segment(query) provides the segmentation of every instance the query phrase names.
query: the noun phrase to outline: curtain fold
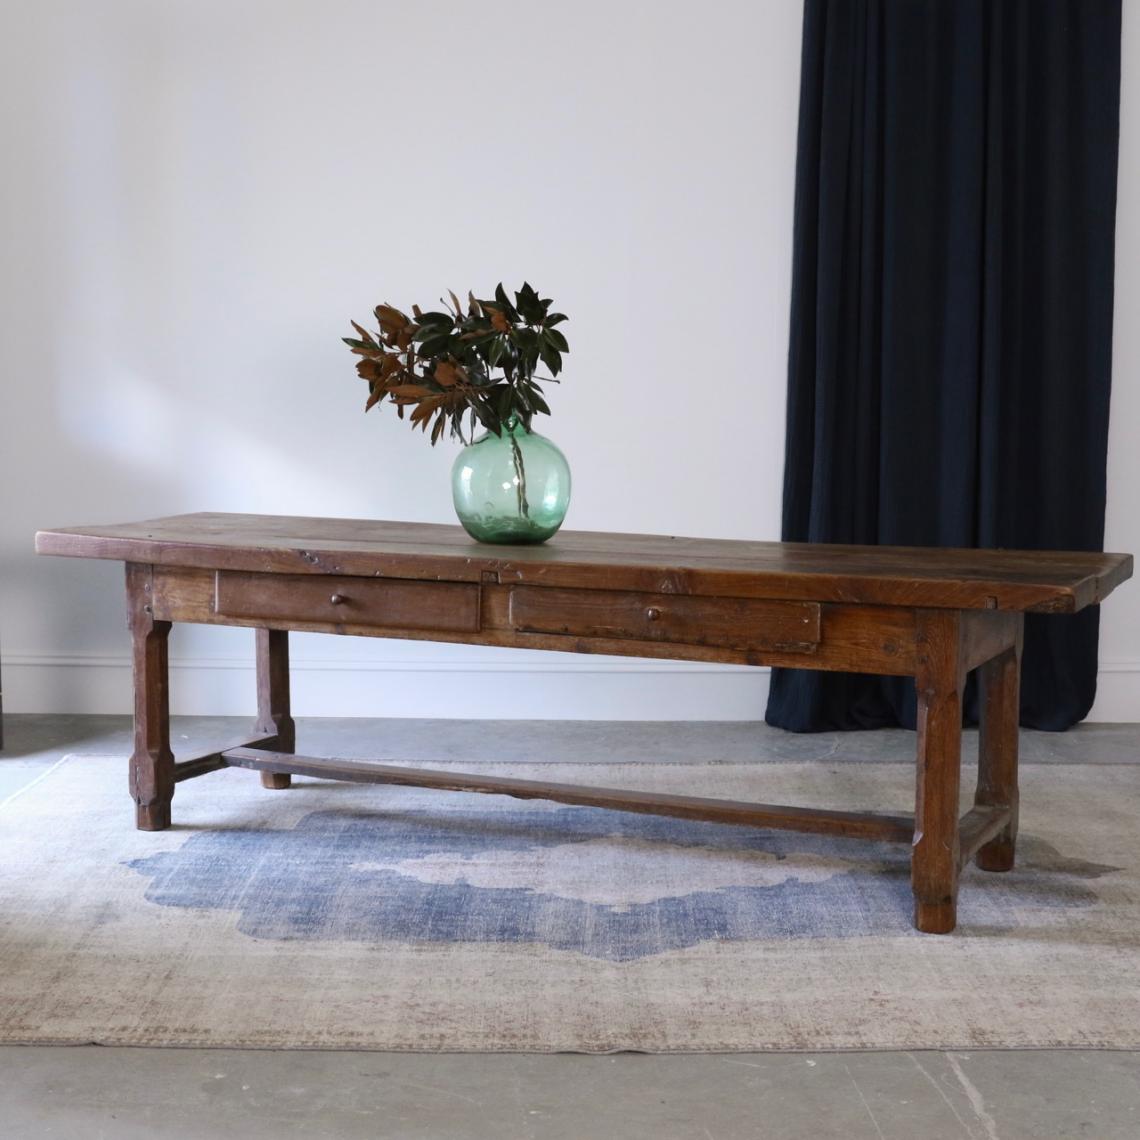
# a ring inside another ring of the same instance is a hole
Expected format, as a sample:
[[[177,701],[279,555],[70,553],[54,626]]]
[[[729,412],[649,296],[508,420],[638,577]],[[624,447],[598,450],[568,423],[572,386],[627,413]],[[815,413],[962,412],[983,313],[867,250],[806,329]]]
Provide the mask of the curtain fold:
[[[1095,550],[1102,549],[1110,379],[1120,64],[1121,0],[805,0],[799,120],[783,524],[785,541]],[[1067,617],[1027,617],[1020,717],[1026,726],[1063,730],[1086,716],[1096,692],[1098,610]],[[915,725],[913,681],[779,669],[773,671],[767,722],[798,731]],[[967,694],[967,715],[976,720],[972,687]]]

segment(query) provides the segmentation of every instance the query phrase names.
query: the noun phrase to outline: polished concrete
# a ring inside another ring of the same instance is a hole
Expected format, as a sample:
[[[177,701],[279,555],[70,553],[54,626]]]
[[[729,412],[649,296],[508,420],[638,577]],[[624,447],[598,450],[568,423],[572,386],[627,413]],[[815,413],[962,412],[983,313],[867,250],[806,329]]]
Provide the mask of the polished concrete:
[[[607,1057],[44,1047],[0,1047],[0,1138],[38,1137],[203,1140],[210,1137],[417,1140],[423,1138],[581,1140],[592,1138],[835,1140],[1138,1140],[1140,1136],[1140,1054],[1108,1051],[1013,1051],[650,1056],[627,1054]],[[791,736],[754,724],[672,724],[329,720],[301,720],[298,746],[320,753],[400,759],[638,760],[885,760],[909,761],[914,737],[901,731]],[[130,725],[127,717],[7,716],[0,763],[0,802],[67,754],[128,754]],[[1087,725],[1066,734],[1022,733],[1025,759],[1045,763],[1140,763],[1140,725]],[[178,718],[174,745],[185,755],[227,742],[245,733],[249,722],[223,718]]]
[[[651,1137],[655,1140],[839,1140],[1133,1140],[1140,1135],[1136,1055],[1121,1053],[1025,1052],[718,1055],[613,1057],[110,1049],[106,1048],[1,1048],[0,1132],[10,1140],[29,1137],[201,1140],[212,1137],[241,1137],[245,1140],[438,1140],[622,1140]]]

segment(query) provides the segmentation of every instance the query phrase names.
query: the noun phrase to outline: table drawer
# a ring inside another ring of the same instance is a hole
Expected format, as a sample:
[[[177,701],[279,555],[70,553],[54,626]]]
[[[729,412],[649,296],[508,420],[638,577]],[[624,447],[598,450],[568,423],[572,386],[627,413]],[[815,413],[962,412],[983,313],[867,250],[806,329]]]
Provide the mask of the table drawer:
[[[509,622],[516,631],[588,637],[668,642],[744,650],[814,651],[820,643],[820,606],[816,603],[734,598],[713,598],[633,592],[524,587],[516,587],[510,593]]]
[[[334,624],[374,626],[394,629],[475,632],[480,628],[479,585],[473,584],[323,575],[289,575],[228,571],[219,571],[216,576],[214,608],[219,616],[270,621],[274,619]]]

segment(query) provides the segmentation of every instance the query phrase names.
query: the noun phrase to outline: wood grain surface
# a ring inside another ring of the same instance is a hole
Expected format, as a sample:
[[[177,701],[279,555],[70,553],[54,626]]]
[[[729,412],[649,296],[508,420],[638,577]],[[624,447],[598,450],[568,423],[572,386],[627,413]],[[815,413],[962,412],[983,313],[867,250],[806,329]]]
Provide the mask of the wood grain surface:
[[[39,553],[104,558],[159,565],[303,574],[329,574],[635,590],[650,592],[940,608],[1072,612],[1098,602],[1132,574],[1131,555],[1078,552],[990,550],[780,543],[564,531],[542,546],[492,546],[476,543],[459,526],[366,520],[202,513],[125,524],[45,530],[35,537]]]

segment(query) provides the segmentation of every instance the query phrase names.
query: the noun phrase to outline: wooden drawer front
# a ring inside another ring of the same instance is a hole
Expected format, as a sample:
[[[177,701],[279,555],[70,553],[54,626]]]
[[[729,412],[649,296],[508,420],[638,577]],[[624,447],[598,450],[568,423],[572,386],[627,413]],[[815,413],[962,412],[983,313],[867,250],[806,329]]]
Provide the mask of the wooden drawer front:
[[[236,618],[280,619],[346,625],[367,625],[397,629],[475,632],[480,628],[479,585],[472,584],[318,575],[289,575],[220,571],[216,575],[215,613]]]
[[[808,652],[817,648],[820,640],[820,606],[816,603],[790,602],[735,598],[713,598],[628,592],[532,587],[515,587],[510,593],[509,620],[516,631],[589,637],[669,642],[745,650],[777,649]]]

